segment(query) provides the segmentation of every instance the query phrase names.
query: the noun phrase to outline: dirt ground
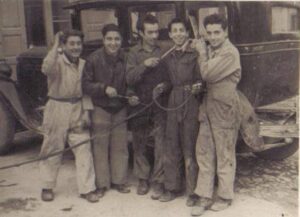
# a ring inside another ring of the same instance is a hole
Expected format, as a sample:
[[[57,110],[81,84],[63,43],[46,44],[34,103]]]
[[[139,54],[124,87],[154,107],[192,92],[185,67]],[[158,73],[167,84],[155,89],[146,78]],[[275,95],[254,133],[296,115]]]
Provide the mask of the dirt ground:
[[[70,154],[64,157],[63,164],[60,170],[57,186],[55,190],[55,200],[52,202],[42,202],[40,199],[39,172],[37,163],[31,164],[13,169],[0,171],[0,217],[7,217],[108,217],[186,217],[190,216],[190,208],[185,206],[186,197],[182,196],[172,202],[166,203],[150,200],[150,193],[144,196],[139,196],[135,193],[137,182],[131,175],[130,179],[131,194],[121,194],[113,190],[108,191],[106,195],[96,204],[91,204],[78,197],[75,175],[75,169],[74,162]],[[224,211],[220,212],[207,211],[203,216],[208,217],[292,217],[298,216],[298,153],[293,156],[283,161],[278,162],[262,160],[250,154],[242,155],[237,156],[238,161],[237,176],[235,186],[236,195],[233,203],[231,207]],[[0,157],[0,166],[35,158],[38,155],[40,147],[40,140],[34,139],[27,135],[22,135],[16,138],[16,147],[10,155]]]

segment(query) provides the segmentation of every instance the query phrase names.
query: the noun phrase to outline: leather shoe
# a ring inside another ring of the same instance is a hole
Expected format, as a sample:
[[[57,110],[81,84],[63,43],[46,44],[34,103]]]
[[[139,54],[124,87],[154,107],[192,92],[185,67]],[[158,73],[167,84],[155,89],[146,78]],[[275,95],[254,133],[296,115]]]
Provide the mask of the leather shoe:
[[[139,184],[137,190],[137,194],[140,195],[144,195],[148,193],[149,189],[149,185],[147,180],[140,179],[139,182]]]
[[[53,201],[54,199],[54,194],[52,190],[53,189],[42,189],[41,195],[41,199],[44,201]]]
[[[88,202],[93,203],[100,201],[99,200],[99,199],[96,193],[94,192],[90,192],[88,193],[79,195],[82,196],[80,197],[87,200]]]
[[[153,194],[151,195],[151,199],[156,200],[158,200],[164,193],[164,185],[161,183],[156,183],[153,187]]]
[[[212,205],[212,200],[209,198],[199,198],[194,207],[192,208],[191,213],[192,216],[201,216],[205,211],[206,210]]]
[[[218,198],[213,204],[210,209],[213,211],[219,211],[223,210],[227,208],[231,205],[232,201],[233,200],[228,199]]]
[[[176,198],[176,194],[174,192],[168,191],[164,191],[166,192],[162,195],[161,196],[159,199],[160,202],[168,202],[174,200]]]
[[[130,193],[130,189],[123,184],[112,184],[112,188],[116,189],[118,192],[123,193]]]
[[[95,192],[98,197],[98,198],[102,198],[105,194],[106,190],[106,188],[104,187],[100,188],[97,188],[95,191]]]
[[[193,195],[189,195],[186,202],[186,206],[191,207],[195,206],[195,205],[199,198],[199,196],[195,194],[191,194]]]

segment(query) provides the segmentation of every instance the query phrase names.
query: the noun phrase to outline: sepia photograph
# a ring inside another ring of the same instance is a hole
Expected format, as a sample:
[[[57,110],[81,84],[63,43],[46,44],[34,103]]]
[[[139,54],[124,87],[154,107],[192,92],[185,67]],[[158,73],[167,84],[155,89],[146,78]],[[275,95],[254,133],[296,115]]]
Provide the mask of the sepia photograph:
[[[0,0],[0,217],[188,217],[192,216],[215,217],[299,217],[299,176],[299,127],[300,1],[242,1],[196,0],[190,1],[148,0]]]

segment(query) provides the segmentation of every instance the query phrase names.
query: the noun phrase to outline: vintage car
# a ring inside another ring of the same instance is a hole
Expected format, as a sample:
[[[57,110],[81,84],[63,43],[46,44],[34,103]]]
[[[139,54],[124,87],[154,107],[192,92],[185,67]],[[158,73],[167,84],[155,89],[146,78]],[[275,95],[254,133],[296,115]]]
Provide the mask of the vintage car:
[[[120,26],[123,38],[123,47],[126,49],[136,44],[138,40],[138,34],[136,28],[136,23],[138,18],[148,13],[155,15],[160,23],[160,41],[167,46],[170,42],[168,35],[167,24],[173,17],[180,17],[187,20],[192,15],[198,24],[202,23],[205,16],[214,13],[219,13],[227,17],[229,22],[228,35],[230,39],[240,51],[242,70],[242,79],[239,85],[239,89],[248,99],[254,108],[260,123],[259,133],[264,138],[265,150],[255,153],[256,155],[267,159],[278,160],[286,158],[298,150],[298,109],[300,30],[300,3],[280,2],[231,2],[179,1],[129,1],[113,0],[109,1],[99,0],[77,0],[64,8],[71,11],[72,28],[83,30],[85,38],[83,57],[87,57],[94,50],[102,46],[101,37],[101,29],[105,23],[115,23]],[[47,99],[47,86],[45,76],[40,72],[42,60],[46,54],[48,48],[42,47],[34,47],[19,55],[17,69],[17,81],[15,85],[8,77],[9,73],[2,73],[0,80],[0,117],[1,121],[0,142],[0,152],[4,153],[9,149],[16,127],[31,128],[34,123],[40,121],[40,112]],[[237,146],[238,151],[245,150],[245,145],[241,137]],[[249,152],[253,150],[246,148]]]

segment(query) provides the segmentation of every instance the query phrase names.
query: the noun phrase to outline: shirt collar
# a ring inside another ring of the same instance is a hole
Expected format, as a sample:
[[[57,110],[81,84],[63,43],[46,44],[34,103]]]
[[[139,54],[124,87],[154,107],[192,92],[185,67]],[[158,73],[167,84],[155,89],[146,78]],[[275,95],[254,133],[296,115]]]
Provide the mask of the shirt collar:
[[[123,50],[124,49],[120,49],[116,57],[118,59],[116,60],[124,61],[125,59],[125,54]],[[105,49],[103,46],[102,51],[103,55],[105,58],[109,56],[105,50]]]
[[[144,49],[142,42],[141,40],[140,43],[139,41],[137,45],[137,49],[140,53],[140,51],[148,52],[148,53],[150,52],[149,51]],[[149,53],[152,53],[155,51],[155,50],[160,48],[159,45],[156,44],[153,50],[152,51],[152,52]]]

